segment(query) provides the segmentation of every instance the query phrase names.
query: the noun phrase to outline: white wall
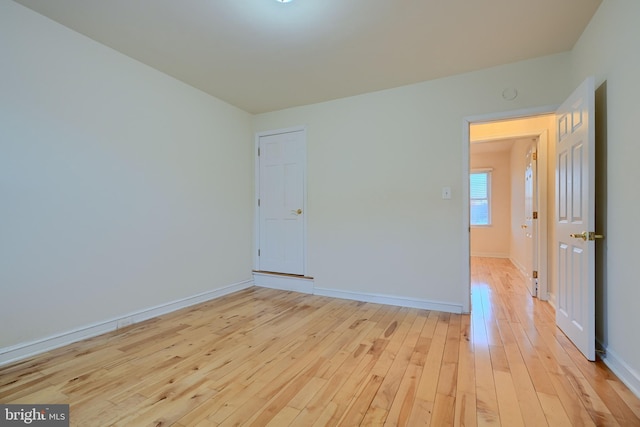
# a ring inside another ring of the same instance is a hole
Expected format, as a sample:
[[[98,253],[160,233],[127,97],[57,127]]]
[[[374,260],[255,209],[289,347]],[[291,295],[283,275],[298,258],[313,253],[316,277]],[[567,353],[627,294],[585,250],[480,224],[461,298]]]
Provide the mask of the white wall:
[[[596,248],[602,270],[597,283],[597,336],[607,349],[607,361],[640,396],[640,340],[638,340],[640,289],[638,278],[638,243],[640,239],[640,228],[636,226],[640,207],[637,186],[640,181],[638,127],[640,116],[640,85],[637,80],[640,75],[640,26],[637,21],[640,16],[640,2],[632,0],[605,0],[571,53],[572,85],[576,86],[588,75],[596,75],[598,113],[600,118],[596,124],[600,150],[597,154],[598,158],[607,162],[599,165],[606,168],[606,179],[600,175],[596,197],[601,201],[596,212],[599,229],[606,237]]]
[[[525,232],[520,226],[525,223],[525,170],[526,172],[525,157],[530,145],[525,142],[517,142],[513,147],[510,153],[511,189],[511,195],[513,202],[511,206],[511,227],[509,236],[510,238],[510,257],[512,261],[525,275],[525,277],[530,277],[530,272],[525,271],[526,266],[530,265],[526,259],[527,240],[525,236]]]
[[[41,339],[165,303],[250,280],[253,184],[251,116],[218,100],[90,40],[9,0],[0,2],[0,240],[0,349]]]
[[[468,279],[459,267],[466,259],[465,247],[468,243],[468,222],[463,216],[462,180],[468,179],[463,170],[463,120],[468,116],[556,104],[568,95],[568,55],[562,54],[380,92],[255,116],[255,131],[262,131],[301,125],[308,125],[308,203],[309,273],[315,277],[316,287],[360,293],[372,293],[455,304],[462,307],[468,299]],[[517,87],[519,95],[514,102],[505,101],[501,94],[506,87]],[[442,200],[441,193],[442,186],[451,186],[453,196],[451,200]]]
[[[487,168],[492,169],[491,176],[491,225],[471,227],[470,238],[470,248],[472,256],[480,256],[509,258],[510,250],[512,193],[511,176],[510,151],[505,151],[482,153],[472,153],[470,160],[471,169],[482,169]]]

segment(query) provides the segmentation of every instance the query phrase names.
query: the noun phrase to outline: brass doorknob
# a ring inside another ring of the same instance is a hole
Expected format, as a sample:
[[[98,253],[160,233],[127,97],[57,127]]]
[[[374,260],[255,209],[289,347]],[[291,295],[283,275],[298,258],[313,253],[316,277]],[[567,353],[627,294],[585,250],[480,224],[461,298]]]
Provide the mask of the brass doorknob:
[[[575,233],[570,234],[570,237],[575,238],[580,238],[584,240],[585,242],[587,239],[587,232],[585,231],[579,234]]]
[[[579,234],[575,233],[570,234],[570,237],[575,238],[580,238],[584,240],[585,241],[590,240],[590,241],[598,239],[603,239],[604,237],[603,235],[595,234],[595,232],[591,232],[587,233],[588,232],[584,231],[583,232]]]
[[[291,213],[294,214],[301,215],[302,213],[302,209],[298,209],[296,210],[291,210]]]

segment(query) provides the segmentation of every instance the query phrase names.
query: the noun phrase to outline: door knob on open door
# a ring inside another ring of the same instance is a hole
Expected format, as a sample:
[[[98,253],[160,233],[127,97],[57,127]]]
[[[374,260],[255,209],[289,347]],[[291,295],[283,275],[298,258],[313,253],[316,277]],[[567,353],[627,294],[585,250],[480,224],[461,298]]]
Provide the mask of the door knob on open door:
[[[585,231],[579,234],[575,233],[570,234],[570,237],[575,238],[580,238],[584,240],[585,242],[587,239],[587,232]]]
[[[575,233],[570,234],[570,237],[583,239],[585,241],[590,240],[590,241],[598,239],[603,239],[604,237],[603,235],[595,234],[595,232],[591,232],[587,233],[588,232],[584,231],[583,232],[579,234]]]
[[[301,215],[302,213],[302,209],[298,209],[296,210],[291,210],[291,213],[294,214]]]

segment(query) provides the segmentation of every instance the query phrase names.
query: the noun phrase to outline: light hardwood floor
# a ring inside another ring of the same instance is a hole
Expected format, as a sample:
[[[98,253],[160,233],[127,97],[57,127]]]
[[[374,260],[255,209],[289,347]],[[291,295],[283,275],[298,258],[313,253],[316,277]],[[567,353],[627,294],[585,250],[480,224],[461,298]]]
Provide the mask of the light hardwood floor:
[[[0,368],[0,403],[70,403],[73,426],[285,426],[468,425],[537,426],[640,425],[640,401],[601,363],[588,363],[555,327],[552,307],[528,296],[519,273],[508,260],[479,258],[472,260],[472,315],[459,315],[327,298],[259,288],[253,288],[118,331],[68,346],[13,365]]]

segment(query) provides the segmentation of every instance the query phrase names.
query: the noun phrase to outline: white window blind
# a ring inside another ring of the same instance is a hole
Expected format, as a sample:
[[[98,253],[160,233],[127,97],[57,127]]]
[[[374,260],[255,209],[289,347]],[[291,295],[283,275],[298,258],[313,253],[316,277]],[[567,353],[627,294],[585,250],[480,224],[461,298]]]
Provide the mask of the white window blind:
[[[490,170],[484,170],[480,171],[472,171],[470,174],[470,221],[471,225],[481,226],[483,225],[491,225],[490,195],[491,181],[491,174]]]

